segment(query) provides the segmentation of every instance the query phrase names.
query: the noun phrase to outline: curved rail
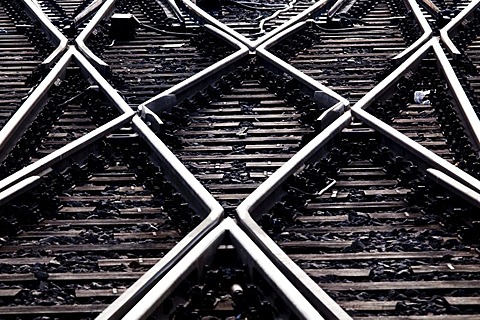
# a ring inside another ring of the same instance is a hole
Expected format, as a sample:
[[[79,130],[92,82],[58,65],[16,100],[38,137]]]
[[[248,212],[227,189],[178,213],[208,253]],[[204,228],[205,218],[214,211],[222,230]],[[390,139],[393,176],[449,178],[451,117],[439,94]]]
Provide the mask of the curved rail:
[[[75,40],[77,46],[79,51],[103,74],[109,73],[109,66],[105,62],[98,57],[86,46],[85,42],[99,23],[102,20],[106,17],[109,16],[114,9],[116,0],[107,0],[103,5],[97,12],[87,25]]]
[[[250,269],[255,268],[283,299],[287,305],[291,308],[300,319],[323,319],[315,309],[275,266],[255,244],[238,226],[231,218],[226,218],[222,223],[201,240],[196,247],[191,250],[182,260],[178,262],[178,265],[163,277],[122,319],[134,320],[135,319],[146,319],[150,313],[152,313],[181,281],[192,271],[200,267],[199,261],[207,260],[215,252],[227,233],[239,253],[241,259]]]
[[[31,0],[23,0],[24,3],[30,16],[39,21],[41,28],[47,36],[48,39],[58,47],[42,62],[42,66],[46,69],[51,68],[60,57],[63,52],[67,49],[68,39],[54,26],[50,20],[38,5],[37,5]]]
[[[450,38],[456,35],[458,26],[472,15],[476,9],[480,4],[480,0],[474,0],[463,10],[443,28],[440,31],[440,36],[446,47],[449,52],[455,57],[459,57],[461,54]]]

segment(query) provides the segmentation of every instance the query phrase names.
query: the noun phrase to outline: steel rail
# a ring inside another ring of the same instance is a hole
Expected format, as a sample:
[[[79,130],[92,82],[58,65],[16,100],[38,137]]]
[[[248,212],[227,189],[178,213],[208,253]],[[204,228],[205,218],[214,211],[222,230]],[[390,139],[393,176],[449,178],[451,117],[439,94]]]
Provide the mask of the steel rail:
[[[352,115],[381,134],[387,143],[393,142],[393,149],[400,147],[399,153],[415,157],[415,163],[428,172],[433,181],[445,187],[449,190],[475,205],[479,203],[478,191],[480,190],[480,182],[420,145],[400,133],[361,109],[353,108],[338,119],[304,147],[263,183],[248,197],[241,203],[237,209],[240,224],[248,234],[288,277],[290,281],[298,287],[302,287],[304,294],[322,313],[327,319],[343,319],[342,314],[343,310],[312,280],[285,253],[263,230],[255,221],[253,217],[267,210],[270,204],[276,200],[280,199],[283,193],[282,188],[283,183],[293,174],[299,170],[306,162],[320,154],[326,153],[331,145],[331,140],[350,124]],[[329,311],[330,307],[338,312]],[[326,317],[325,312],[330,312]]]
[[[201,269],[204,265],[215,253],[225,237],[229,236],[232,242],[237,249],[241,259],[250,269],[256,269],[265,279],[269,284],[291,309],[299,319],[323,319],[311,304],[304,298],[300,292],[275,266],[243,231],[238,226],[232,218],[226,218],[213,230],[207,235],[169,272],[146,294],[144,298],[127,313],[122,319],[135,320],[146,319],[181,282],[190,273],[196,269]]]
[[[364,123],[382,134],[382,135],[409,152],[415,157],[420,160],[428,167],[436,169],[456,180],[479,193],[480,191],[480,181],[465,172],[428,149],[404,135],[387,124],[360,108],[354,106],[351,110],[353,115]]]
[[[180,101],[193,95],[210,84],[224,74],[243,62],[243,58],[247,57],[249,53],[247,48],[244,45],[242,49],[200,73],[188,79],[165,91],[142,104],[137,109],[145,121],[149,121],[152,127],[160,128],[162,122],[158,115],[161,111],[165,110],[170,111],[172,107]],[[280,73],[286,73],[304,86],[303,89],[315,101],[320,105],[328,109],[318,119],[323,127],[325,127],[346,110],[349,102],[345,99],[327,87],[312,79],[268,52],[260,49],[255,52],[259,58],[260,63],[264,65],[270,70],[276,70]]]
[[[377,99],[387,92],[399,80],[408,72],[416,67],[420,60],[427,56],[432,46],[434,39],[432,38],[419,49],[414,52],[410,57],[399,66],[383,80],[376,86],[359,100],[354,106],[354,107],[362,109],[366,108]]]
[[[444,27],[440,31],[440,36],[450,54],[456,58],[461,57],[461,53],[451,40],[451,37],[453,37],[457,34],[458,28],[461,24],[469,18],[473,14],[480,4],[480,0],[474,0],[469,3],[469,5],[463,10],[453,19]]]
[[[255,190],[237,207],[236,211],[239,218],[239,222],[245,231],[287,277],[300,290],[322,315],[326,319],[350,319],[352,318],[315,283],[297,264],[293,262],[283,250],[261,229],[252,217],[253,212],[263,212],[265,202],[271,202],[272,198],[276,198],[280,196],[280,187],[286,180],[289,176],[300,169],[307,159],[311,158],[315,155],[327,151],[329,141],[338,134],[351,123],[352,119],[350,111],[347,111],[313,139],[276,171],[263,183]]]
[[[480,121],[474,110],[471,102],[465,92],[452,67],[439,42],[438,38],[435,39],[437,40],[432,43],[435,54],[439,63],[439,68],[444,75],[450,87],[454,94],[454,98],[458,105],[464,122],[468,128],[471,134],[472,144],[477,154],[480,155]]]
[[[97,12],[85,28],[75,40],[78,50],[83,53],[92,64],[103,74],[107,74],[110,68],[108,64],[106,63],[92,52],[85,43],[99,23],[107,17],[110,16],[115,7],[116,0],[107,0],[101,8]],[[208,31],[213,33],[234,46],[238,47],[239,49],[243,49],[245,46],[235,38],[222,31],[222,25],[219,29],[211,26],[205,26]],[[172,0],[168,0],[169,4],[174,5],[178,10],[178,14],[181,14],[176,3]],[[211,70],[208,67],[207,70]],[[201,72],[205,74],[205,71]]]
[[[406,49],[394,57],[393,60],[398,64],[402,63],[406,58],[416,51],[431,38],[433,32],[415,0],[407,0],[406,3],[412,11],[423,32],[422,36]],[[306,23],[312,23],[319,24],[319,22],[310,19],[303,22],[291,25],[278,31],[268,39],[266,39],[263,43],[258,45],[257,50],[262,49],[268,49],[297,32],[304,28]],[[343,0],[339,0],[334,6],[343,4]]]
[[[91,78],[98,84],[100,89],[105,95],[108,100],[123,113],[132,113],[133,111],[129,106],[111,86],[81,54],[71,45],[68,50],[45,78],[31,94],[0,131],[0,161],[3,161],[27,129],[29,125],[43,108],[48,98],[48,92],[58,79],[64,77],[65,70],[74,59],[84,74]]]
[[[243,35],[214,18],[209,14],[189,0],[182,0],[183,4],[200,19],[220,29],[226,30],[226,33],[237,39],[247,46],[251,51],[255,51],[257,47],[278,33],[303,20],[308,19],[316,13],[316,11],[320,10],[332,0],[322,0],[314,4],[309,8],[302,12],[268,33],[254,41],[247,38]]]
[[[258,33],[256,34],[265,33],[267,32],[264,29],[265,23],[277,17],[282,13],[287,11],[293,8],[294,4],[298,3],[297,2],[297,0],[293,0],[289,2],[285,8],[280,9],[276,11],[271,15],[261,20],[260,21],[259,27],[261,31],[262,32]]]
[[[115,7],[116,0],[107,0],[85,27],[75,40],[75,43],[79,50],[95,67],[102,74],[107,74],[109,71],[109,66],[102,60],[93,53],[88,47],[85,42],[100,22],[100,21],[104,19],[111,14]]]
[[[256,52],[258,56],[264,59],[276,67],[291,75],[301,83],[308,87],[312,88],[316,91],[324,93],[326,98],[331,101],[326,103],[331,105],[339,102],[346,107],[349,105],[349,101],[334,91],[315,80],[274,55],[268,51],[268,49],[295,33],[305,28],[308,23],[317,23],[313,20],[308,20],[296,24],[274,35],[267,41],[258,46]]]
[[[230,71],[237,62],[249,55],[249,50],[245,45],[233,37],[214,26],[208,25],[203,26],[211,32],[220,37],[229,43],[238,48],[238,50],[230,55],[183,81],[166,90],[146,101],[138,106],[138,110],[143,119],[148,116],[154,122],[162,122],[151,113],[158,114],[163,110],[170,110],[176,103],[184,98],[188,97],[205,88],[214,81],[222,76],[225,72]]]
[[[223,208],[194,176],[185,167],[139,117],[135,116],[132,121],[135,131],[147,142],[154,152],[154,159],[161,164],[162,169],[169,180],[185,197],[193,209],[203,213],[204,220],[179,242],[157,263],[151,268],[98,316],[95,320],[120,319],[126,313],[134,307],[143,296],[157,284],[159,280],[177,264],[180,258],[184,257],[208,232],[218,225],[223,217]]]
[[[445,188],[468,202],[477,208],[480,208],[480,194],[473,190],[460,183],[454,179],[440,171],[439,170],[430,168],[431,169],[427,169],[427,177],[432,180],[439,185]]]
[[[132,120],[132,124],[135,130],[150,146],[155,152],[155,160],[161,163],[165,175],[171,178],[170,181],[188,198],[201,199],[202,201],[197,204],[192,204],[197,211],[201,211],[205,213],[212,213],[216,220],[223,212],[223,208],[217,201],[184,165],[149,127],[136,115]]]
[[[171,249],[167,254],[99,315],[97,319],[117,319],[126,312],[143,296],[143,292],[155,285],[156,281],[175,265],[201,238],[218,224],[223,216],[223,208],[213,197],[155,135],[132,110],[116,119],[78,139],[10,176],[0,182],[0,205],[32,188],[39,183],[40,177],[50,172],[52,167],[67,158],[87,148],[92,144],[118,128],[131,121],[135,130],[147,143],[152,149],[154,161],[160,166],[170,181],[184,197],[193,209],[200,213],[204,220]]]
[[[38,20],[40,24],[42,30],[47,37],[53,44],[57,46],[56,48],[41,64],[43,68],[48,69],[54,65],[55,63],[66,50],[68,43],[68,39],[54,26],[50,20],[38,5],[33,2],[33,0],[22,0],[26,6],[27,12],[31,18]]]
[[[242,35],[236,31],[217,20],[195,4],[188,0],[181,0],[181,2],[187,9],[189,11],[194,14],[194,16],[198,19],[204,24],[209,24],[215,27],[220,30],[224,30],[225,33],[232,37],[236,39],[249,48],[249,50],[253,50],[249,45],[250,41]]]

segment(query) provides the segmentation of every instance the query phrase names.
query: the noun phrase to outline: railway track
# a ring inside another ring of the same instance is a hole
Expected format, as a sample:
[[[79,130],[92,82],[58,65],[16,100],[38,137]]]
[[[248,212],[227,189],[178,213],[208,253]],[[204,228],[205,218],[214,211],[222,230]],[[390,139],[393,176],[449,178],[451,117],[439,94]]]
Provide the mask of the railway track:
[[[53,52],[53,47],[46,39],[45,35],[35,27],[35,22],[31,20],[23,10],[23,6],[20,1],[1,1],[0,6],[0,47],[1,57],[0,82],[1,86],[0,91],[0,127],[1,129],[19,107],[30,92],[31,88],[37,84],[44,72],[40,66],[49,53]]]
[[[43,176],[40,185],[2,207],[2,246],[0,250],[0,281],[2,285],[2,303],[0,310],[1,317],[14,316],[24,319],[33,318],[39,315],[50,316],[92,317],[100,312],[161,258],[198,223],[201,218],[188,209],[188,204],[165,178],[161,170],[148,159],[151,152],[145,142],[135,134],[126,134],[120,130],[107,136],[98,143],[93,153],[77,156],[61,171]]]
[[[420,68],[415,72],[410,74],[396,85],[396,89],[391,98],[374,104],[371,108],[373,114],[387,123],[400,132],[443,158],[475,176],[479,176],[475,167],[476,157],[475,152],[468,138],[466,130],[459,114],[458,107],[452,98],[453,94],[444,78],[438,71],[435,59],[431,55],[420,62]],[[429,94],[425,97],[415,100],[415,95],[421,92]]]
[[[346,98],[353,104],[369,91],[392,70],[394,63],[394,57],[406,49],[411,44],[421,36],[419,26],[403,2],[383,0],[374,3],[366,1],[358,1],[344,10],[340,8],[335,19],[330,24],[322,23],[314,23],[281,41],[271,48],[271,52],[301,71],[335,91]]]
[[[442,1],[422,0],[418,2],[420,3],[422,12],[432,27],[436,32],[443,27],[450,21],[458,15],[462,10],[466,8],[471,1],[466,0],[450,1]]]
[[[466,22],[464,26],[459,27],[457,35],[453,38],[453,42],[461,52],[461,56],[456,61],[454,66],[464,89],[468,94],[473,103],[474,109],[478,116],[480,114],[480,110],[477,103],[480,91],[480,79],[478,76],[478,70],[480,67],[480,62],[478,59],[478,51],[479,37],[475,29],[470,29],[479,24],[478,20],[480,16],[478,9],[476,9],[471,17]]]
[[[112,120],[120,114],[95,87],[92,87],[82,75],[78,67],[71,67],[66,70],[66,76],[64,80],[59,80],[49,93],[49,101],[1,165],[1,176],[4,178],[26,166],[46,156]],[[129,133],[127,127],[124,132]]]
[[[265,69],[252,60],[247,67],[240,67],[232,73],[226,75],[206,90],[173,108],[171,112],[165,112],[159,116],[165,123],[165,132],[163,138],[177,156],[217,199],[228,212],[236,208],[236,206],[307,142],[315,133],[315,121],[322,112],[313,100],[301,92],[295,81],[284,78]]]
[[[458,216],[467,217],[477,210],[426,179],[415,164],[391,152],[387,147],[380,144],[377,133],[364,127],[359,123],[354,123],[342,131],[337,143],[326,156],[312,160],[298,173],[289,178],[283,189],[286,195],[268,212],[259,217],[259,223],[279,246],[323,289],[355,319],[389,319],[403,316],[407,319],[423,316],[430,319],[447,315],[461,319],[468,319],[478,312],[478,284],[475,271],[478,263],[478,254],[473,250],[477,242],[473,226],[463,225]]]
[[[135,107],[146,100],[192,76],[225,57],[235,50],[230,45],[209,32],[203,27],[193,24],[190,17],[184,15],[185,27],[176,26],[179,22],[151,0],[139,2],[126,0],[117,1],[113,14],[133,14],[140,24],[139,28],[116,31],[120,34],[112,33],[112,23],[110,17],[103,21],[97,27],[93,34],[87,41],[87,46],[104,61],[110,66],[109,70],[111,74],[108,78],[114,87],[122,93],[131,106]],[[128,20],[120,23],[129,24]]]
[[[276,1],[254,2],[247,3],[240,1],[233,1],[227,1],[220,6],[211,6],[199,5],[204,9],[220,21],[230,28],[236,31],[250,40],[254,41],[289,20],[308,9],[318,1],[312,0],[288,1]],[[322,10],[325,13],[327,6]]]
[[[261,319],[355,319],[471,319],[479,316],[478,187],[479,165],[474,123],[444,58],[413,1],[344,1],[341,6],[317,1],[224,1],[219,8],[195,2],[212,15],[204,18],[188,1],[131,0],[105,1],[65,1],[36,0],[36,4],[72,42],[58,63],[40,64],[53,49],[19,1],[0,3],[0,63],[0,113],[5,121],[13,119],[0,134],[0,242],[0,319],[137,319],[229,319],[238,318]],[[475,100],[477,14],[462,25],[455,41],[467,58],[453,63],[463,85]],[[444,16],[453,17],[468,1],[434,1]],[[308,21],[296,24],[289,30],[274,30],[311,10]],[[413,62],[407,57],[424,52],[430,45],[434,50]],[[390,86],[381,79],[398,74]],[[382,81],[380,92],[369,91]],[[413,99],[417,94],[429,92],[427,97]],[[213,16],[230,28],[214,23]],[[269,53],[289,62],[293,69]]]
[[[39,6],[41,9],[58,29],[71,38],[78,34],[85,26],[92,14],[98,7],[102,1],[82,0],[35,0],[35,4]]]

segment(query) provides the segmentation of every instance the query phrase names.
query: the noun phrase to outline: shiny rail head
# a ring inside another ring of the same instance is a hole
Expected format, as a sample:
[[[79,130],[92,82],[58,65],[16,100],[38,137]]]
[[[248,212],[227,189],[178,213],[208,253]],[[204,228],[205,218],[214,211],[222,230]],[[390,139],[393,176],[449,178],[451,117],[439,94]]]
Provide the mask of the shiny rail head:
[[[128,313],[124,314],[122,319],[145,319],[159,307],[162,303],[189,274],[196,270],[200,273],[212,260],[219,247],[226,240],[230,243],[229,250],[235,249],[237,257],[247,268],[250,274],[255,270],[272,288],[290,310],[294,314],[300,319],[323,319],[314,308],[302,295],[284,276],[263,253],[238,226],[231,218],[227,218],[209,233],[193,248],[187,254],[176,266],[157,282],[155,286],[149,290],[144,290],[143,297],[137,304],[132,305]]]
[[[272,69],[289,75],[300,83],[301,83],[305,91],[311,93],[315,100],[321,105],[330,107],[341,103],[345,109],[350,105],[349,101],[331,89],[315,80],[311,77],[303,73],[286,62],[269,52],[267,48],[271,46],[267,43],[266,47],[260,46],[256,51],[258,56]],[[300,23],[292,27],[293,29],[298,30],[297,28],[303,29],[305,27],[305,23]],[[288,28],[285,32],[290,32]]]
[[[199,7],[191,1],[187,0],[181,0],[181,5],[185,7],[193,17],[201,23],[199,24],[209,24],[215,27],[220,30],[224,30],[228,35],[240,41],[243,45],[247,46],[249,50],[255,49],[251,45],[250,41],[245,37],[236,31],[228,27],[216,19]]]
[[[60,172],[74,162],[85,161],[92,150],[96,150],[99,142],[106,139],[115,140],[122,139],[128,142],[129,139],[140,139],[150,147],[150,157],[154,164],[161,168],[168,179],[190,204],[190,206],[204,218],[208,217],[209,221],[217,221],[223,216],[223,209],[220,205],[171,152],[132,111],[118,117],[98,128],[73,141],[61,148],[38,160],[0,181],[0,191],[3,191],[37,175],[42,176],[55,172]],[[126,135],[119,132],[122,127],[129,124],[135,129],[135,133]]]
[[[450,192],[464,199],[475,207],[480,209],[480,193],[471,189],[460,183],[456,180],[447,175],[441,171],[436,169],[430,168],[427,171],[427,175],[429,179],[448,190]]]
[[[406,6],[412,10],[414,19],[418,24],[422,31],[421,36],[405,50],[392,59],[398,64],[402,63],[405,59],[418,49],[432,37],[432,29],[423,15],[418,4],[413,0],[409,0],[405,2]],[[319,25],[319,22],[308,16],[308,19],[300,19],[294,23],[285,24],[276,32],[262,42],[258,44],[258,49],[263,49],[267,50],[296,33],[300,32],[308,26],[308,24],[315,24]],[[342,0],[338,0],[332,7],[327,15],[328,17],[328,21],[332,22],[332,19],[340,8],[348,2]]]
[[[257,50],[258,54],[269,59],[277,65],[281,65],[285,68],[294,69],[294,68],[271,53],[269,50],[283,41],[305,29],[310,26],[321,25],[318,21],[312,20],[308,20],[296,24],[278,33],[259,46]],[[423,16],[417,4],[413,1],[407,1],[406,6],[412,9],[414,18],[420,27],[422,32],[421,36],[405,50],[393,58],[394,64],[399,64],[402,62],[414,52],[418,50],[431,36],[432,30]],[[331,96],[335,96],[338,100],[343,102],[346,106],[350,103],[344,98],[330,89],[326,88],[321,90],[326,91],[327,89]],[[298,72],[299,76],[303,79],[312,83],[317,82],[310,77],[302,73]],[[317,83],[317,86],[325,87],[322,85]],[[344,4],[341,0],[338,3]]]
[[[467,96],[454,72],[452,67],[440,46],[437,38],[432,38],[373,89],[352,107],[352,113],[363,121],[368,121],[368,124],[379,130],[385,135],[391,137],[405,148],[410,149],[412,154],[431,166],[445,172],[465,184],[475,189],[476,180],[465,172],[452,165],[423,146],[401,134],[390,126],[377,119],[373,116],[367,114],[369,106],[376,101],[384,99],[389,96],[394,89],[394,87],[405,75],[414,71],[418,68],[423,59],[429,54],[432,54],[437,63],[439,73],[448,85],[456,107],[458,116],[467,132],[466,132],[474,150],[478,155],[480,136],[479,130],[480,123]]]
[[[133,119],[132,124],[139,135],[146,141],[153,151],[152,159],[162,167],[167,177],[169,177],[171,183],[183,194],[185,198],[190,200],[191,205],[196,211],[201,212],[205,216],[209,215],[209,219],[216,221],[220,219],[223,215],[223,208],[196,178],[188,170],[170,150],[149,127],[146,123],[141,120],[137,115]]]
[[[470,18],[474,13],[480,4],[480,0],[472,0],[467,7],[463,10],[453,19],[445,26],[440,30],[440,36],[445,45],[447,49],[455,58],[459,58],[461,55],[461,53],[455,45],[451,39],[457,34],[459,26]]]
[[[196,245],[201,238],[221,222],[224,212],[221,206],[205,188],[185,167],[139,117],[135,116],[132,121],[132,125],[140,137],[149,145],[153,152],[151,159],[163,169],[165,175],[173,186],[179,191],[188,202],[191,208],[202,215],[203,221],[188,234],[157,263],[100,314],[96,320],[119,319],[135,305],[144,295],[149,290],[170,270],[179,263],[179,260]]]

